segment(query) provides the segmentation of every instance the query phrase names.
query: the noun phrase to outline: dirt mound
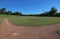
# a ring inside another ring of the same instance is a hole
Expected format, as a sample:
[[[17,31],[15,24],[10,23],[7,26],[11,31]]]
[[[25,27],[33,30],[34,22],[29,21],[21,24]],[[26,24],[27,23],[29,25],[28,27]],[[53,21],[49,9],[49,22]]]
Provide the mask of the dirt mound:
[[[47,26],[34,27],[19,26],[17,26],[13,24],[6,18],[5,18],[2,23],[0,27],[0,39],[60,39],[60,36],[56,35],[55,30],[56,30],[60,29],[60,24],[51,25]]]

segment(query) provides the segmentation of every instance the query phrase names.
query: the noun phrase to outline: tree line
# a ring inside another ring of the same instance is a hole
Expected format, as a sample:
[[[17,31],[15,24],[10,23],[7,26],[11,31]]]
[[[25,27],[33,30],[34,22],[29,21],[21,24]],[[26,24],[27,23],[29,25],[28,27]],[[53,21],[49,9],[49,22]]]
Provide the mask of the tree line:
[[[23,16],[60,16],[60,12],[56,12],[59,11],[54,7],[52,7],[50,11],[47,11],[40,14],[32,14],[26,15],[28,14],[22,14],[22,13],[17,11],[15,12],[10,11],[6,11],[6,8],[1,8],[0,10],[0,14],[7,15],[12,15]]]
[[[18,15],[16,16],[22,15],[22,13],[17,11],[15,12],[10,11],[6,11],[6,8],[2,8],[1,10],[0,8],[0,14],[7,15]]]

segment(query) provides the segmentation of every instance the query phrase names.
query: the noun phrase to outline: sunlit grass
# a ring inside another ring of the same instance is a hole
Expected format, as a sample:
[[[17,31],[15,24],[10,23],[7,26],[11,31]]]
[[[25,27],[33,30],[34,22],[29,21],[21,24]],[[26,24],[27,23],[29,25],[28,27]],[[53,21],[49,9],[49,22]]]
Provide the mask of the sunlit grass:
[[[27,16],[19,16],[7,15],[0,15],[0,25],[1,23],[3,18],[9,18],[12,23],[16,25],[17,25],[21,26],[19,25],[24,26],[40,26],[49,25],[56,24],[60,23],[60,18],[58,17],[39,17]]]

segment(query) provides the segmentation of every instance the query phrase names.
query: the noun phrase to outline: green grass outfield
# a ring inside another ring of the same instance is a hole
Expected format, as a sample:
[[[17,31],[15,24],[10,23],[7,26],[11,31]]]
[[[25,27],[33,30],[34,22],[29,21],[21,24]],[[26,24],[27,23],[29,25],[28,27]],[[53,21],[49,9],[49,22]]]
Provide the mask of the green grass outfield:
[[[4,16],[3,15],[0,15],[0,24],[1,26]]]
[[[60,23],[60,18],[48,17],[26,17],[20,16],[22,17],[16,17],[12,19],[11,18],[12,23],[16,24],[16,25],[29,26],[42,26],[47,25],[56,24]]]
[[[56,24],[60,23],[60,17],[39,17],[27,16],[16,16],[4,15],[0,15],[0,19],[1,17],[0,21],[1,23],[1,19],[4,18],[9,18],[11,22],[15,24],[16,25],[29,26],[42,26],[47,25]]]

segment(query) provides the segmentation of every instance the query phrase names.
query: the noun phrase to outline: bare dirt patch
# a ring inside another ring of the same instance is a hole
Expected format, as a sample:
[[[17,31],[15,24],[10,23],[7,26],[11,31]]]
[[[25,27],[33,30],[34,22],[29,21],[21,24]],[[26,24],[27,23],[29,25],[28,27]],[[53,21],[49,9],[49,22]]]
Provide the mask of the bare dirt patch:
[[[0,39],[60,39],[60,36],[56,35],[55,30],[56,30],[60,29],[60,24],[51,25],[47,26],[41,26],[39,27],[35,26],[37,27],[33,27],[21,26],[17,26],[13,24],[6,18],[5,18],[2,23],[0,27]]]

